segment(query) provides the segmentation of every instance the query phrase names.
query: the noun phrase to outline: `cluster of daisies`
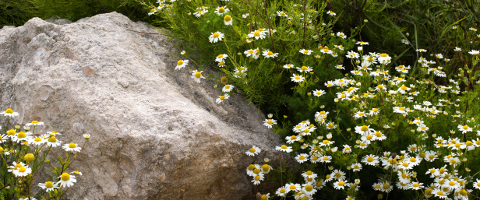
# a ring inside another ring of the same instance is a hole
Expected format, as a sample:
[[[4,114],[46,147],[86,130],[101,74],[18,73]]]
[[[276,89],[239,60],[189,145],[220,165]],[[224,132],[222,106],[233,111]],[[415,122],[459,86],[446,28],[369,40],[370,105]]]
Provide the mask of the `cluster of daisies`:
[[[37,136],[34,133],[36,127],[43,126],[44,122],[32,121],[31,123],[27,123],[23,128],[24,131],[20,131],[20,126],[18,125],[12,129],[3,131],[4,134],[0,134],[0,146],[0,152],[5,160],[14,160],[11,165],[8,166],[8,172],[10,172],[17,178],[23,178],[32,177],[28,175],[34,175],[32,169],[33,161],[36,160],[36,156],[31,153],[26,153],[15,149],[11,145],[29,146],[37,150],[34,152],[39,152],[43,148],[51,149],[52,148],[61,146],[67,152],[76,154],[81,151],[82,147],[73,142],[67,144],[61,145],[62,142],[56,138],[62,134],[53,130],[45,134]],[[48,181],[44,183],[39,183],[39,187],[46,190],[48,193],[58,188],[64,188],[71,187],[76,182],[75,175],[82,175],[82,173],[78,171],[74,171],[69,174],[65,172],[60,176],[57,182]],[[4,112],[0,113],[10,119],[19,116],[19,112],[14,112],[11,108],[7,108]],[[90,137],[90,134],[83,134],[84,137],[87,141]],[[30,197],[26,199],[32,200],[35,198]]]
[[[480,138],[469,139],[463,135],[473,135],[480,136],[474,118],[466,118],[463,113],[455,109],[460,107],[460,100],[450,101],[448,97],[454,97],[461,92],[458,81],[450,79],[446,86],[438,85],[428,88],[418,86],[433,84],[425,80],[409,80],[404,77],[412,67],[403,65],[396,66],[395,70],[400,76],[391,76],[384,66],[391,63],[391,57],[384,53],[370,53],[363,55],[359,52],[349,51],[346,56],[359,66],[351,72],[354,78],[343,78],[325,82],[326,88],[341,90],[336,93],[334,101],[343,107],[349,107],[351,117],[357,124],[353,129],[356,136],[355,144],[336,144],[330,131],[339,129],[339,125],[329,120],[328,116],[329,112],[320,111],[315,114],[315,120],[317,126],[306,120],[294,126],[292,130],[294,134],[285,138],[287,144],[275,147],[277,151],[296,154],[295,159],[299,164],[310,163],[333,163],[338,156],[337,151],[345,157],[360,152],[370,152],[378,142],[387,140],[388,134],[396,129],[389,126],[397,124],[383,121],[376,121],[383,124],[370,124],[374,118],[378,119],[380,115],[397,116],[408,122],[407,127],[399,127],[417,135],[419,144],[410,144],[398,154],[386,151],[379,154],[359,153],[364,155],[346,165],[348,171],[359,172],[366,167],[380,168],[396,175],[392,177],[390,173],[380,175],[378,181],[372,185],[373,190],[380,192],[379,198],[384,196],[380,193],[388,193],[397,188],[403,190],[422,190],[426,198],[435,197],[443,199],[469,199],[469,194],[473,191],[469,185],[473,182],[473,188],[480,189],[480,180],[473,181],[472,177],[459,175],[459,166],[468,161],[467,152],[473,151],[480,146]],[[291,191],[294,196],[303,195],[310,199],[312,194],[321,189],[327,183],[332,182],[332,187],[339,190],[344,190],[348,194],[347,199],[353,199],[360,186],[360,179],[349,182],[345,176],[345,172],[340,169],[329,168],[330,172],[320,177],[315,172],[309,171],[312,176],[309,180],[305,179],[304,183],[290,183],[277,189],[276,195],[285,196]],[[436,118],[449,119],[456,127],[448,132],[451,137],[440,136],[430,130]],[[434,67],[435,62],[420,58],[419,62],[425,75],[432,73],[436,76],[445,77],[441,67]],[[424,165],[431,166],[425,173],[433,179],[420,181],[416,174],[421,173],[417,168],[422,162],[429,163]],[[270,116],[262,123],[271,129],[278,122]],[[439,92],[434,98],[430,97],[430,101],[417,101],[425,98],[424,94],[429,92]],[[366,75],[371,77],[370,85],[365,86],[358,80],[363,79]],[[299,150],[307,153],[297,153],[294,147],[295,142],[301,145]],[[325,94],[324,90],[314,90],[313,94],[317,96]],[[380,97],[384,103],[391,103],[391,107],[376,103]],[[303,49],[299,51],[308,56],[309,51]],[[310,70],[307,66],[296,70]],[[443,58],[442,54],[436,54],[437,59]],[[432,164],[437,164],[443,162],[437,169]],[[358,45],[367,45],[367,42],[359,42]],[[464,171],[469,172],[469,168],[465,167]],[[418,52],[427,52],[424,48]],[[312,189],[306,190],[308,184]],[[347,127],[347,132],[353,130]],[[305,172],[301,175],[306,178]],[[430,142],[434,145],[427,146]]]

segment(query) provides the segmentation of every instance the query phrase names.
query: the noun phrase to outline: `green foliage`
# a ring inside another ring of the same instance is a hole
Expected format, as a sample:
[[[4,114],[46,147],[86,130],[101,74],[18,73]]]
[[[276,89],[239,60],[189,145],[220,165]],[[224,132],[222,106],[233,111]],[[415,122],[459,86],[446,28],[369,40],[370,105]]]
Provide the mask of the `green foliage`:
[[[48,19],[57,16],[61,18],[76,21],[83,18],[93,16],[99,14],[113,12],[115,11],[129,17],[132,21],[144,21],[150,23],[154,23],[147,16],[147,11],[144,10],[136,0],[20,0],[10,1],[0,0],[0,28],[6,25],[15,26],[23,25],[25,22],[34,17],[39,17],[43,19]]]
[[[28,20],[35,16],[37,12],[32,5],[31,6],[30,0],[14,0],[16,1],[8,0],[0,0],[0,28],[2,28],[6,25],[11,26],[17,26],[22,25]]]

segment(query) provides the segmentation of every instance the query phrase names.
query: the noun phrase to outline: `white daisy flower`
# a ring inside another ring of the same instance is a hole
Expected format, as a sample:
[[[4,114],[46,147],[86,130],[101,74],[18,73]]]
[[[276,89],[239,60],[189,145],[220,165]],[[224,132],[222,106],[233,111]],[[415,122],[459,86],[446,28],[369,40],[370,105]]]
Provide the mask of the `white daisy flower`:
[[[254,38],[258,40],[259,39],[264,39],[266,37],[266,33],[263,31],[256,30],[248,34],[249,39],[250,38]]]
[[[288,15],[283,11],[277,11],[277,16],[282,17],[288,17]]]
[[[349,184],[345,181],[338,181],[333,184],[335,189],[339,190],[346,189],[344,188],[349,186]]]
[[[226,85],[222,88],[222,92],[228,93],[229,92],[233,90],[234,86],[232,85]]]
[[[219,16],[221,16],[227,12],[231,11],[227,8],[225,7],[217,7],[215,11],[214,12]]]
[[[301,188],[301,192],[305,194],[306,195],[308,196],[306,197],[310,197],[315,194],[317,190],[315,189],[314,189],[313,185],[306,183],[308,184],[304,184],[302,185],[303,187]]]
[[[357,172],[361,170],[362,170],[362,166],[361,163],[353,163],[351,166],[351,167],[353,171],[353,172]]]
[[[156,13],[158,11],[156,9],[152,8],[148,14],[148,16],[150,16]]]
[[[55,184],[59,185],[64,188],[67,187],[69,187],[73,186],[76,181],[75,176],[73,175],[71,175],[67,173],[63,173],[59,178],[61,179]]]
[[[312,91],[314,96],[319,97],[327,93],[323,90],[319,90],[317,89]]]
[[[35,126],[40,125],[38,126],[43,125],[44,125],[44,122],[32,121],[31,123],[27,123],[25,126],[31,127],[29,126]]]
[[[297,82],[303,82],[305,78],[303,76],[299,75],[293,74],[292,78],[291,76],[291,81],[299,83]]]
[[[464,134],[468,132],[472,132],[472,128],[467,125],[463,125],[463,126],[461,125],[456,126],[458,127],[459,131],[460,131]]]
[[[200,72],[196,70],[193,70],[192,75],[191,77],[198,83],[200,83],[200,81],[203,77],[204,80],[205,78],[202,74],[203,71],[200,71]]]
[[[362,162],[368,165],[370,165],[374,166],[378,164],[379,163],[378,158],[379,157],[372,154],[369,155],[367,155],[363,157]]]
[[[344,39],[346,39],[347,36],[342,32],[337,32],[337,34],[336,35],[341,38]]]
[[[302,68],[298,67],[296,69],[300,72],[311,72],[313,69],[311,67],[305,66],[300,67]]]
[[[294,65],[292,64],[287,64],[283,66],[283,68],[288,69],[290,69],[294,67]]]
[[[216,33],[212,33],[209,37],[209,38],[210,43],[215,43],[219,41],[223,40],[224,36],[224,34],[220,32],[214,32]]]
[[[220,54],[216,57],[215,61],[218,62],[222,62],[229,56],[226,54]]]
[[[304,153],[298,155],[294,158],[298,161],[296,162],[302,163],[306,161],[308,161],[308,159],[309,155]]]
[[[267,49],[268,50],[263,51],[263,54],[261,54],[267,58],[274,58],[278,56],[278,53],[274,53],[271,51]]]
[[[216,103],[219,104],[226,100],[230,97],[229,94],[225,94],[220,96],[216,99]]]
[[[261,149],[255,146],[251,146],[253,147],[251,148],[247,151],[245,153],[249,156],[253,156],[258,155],[261,151]]]
[[[19,114],[18,112],[14,112],[11,108],[7,108],[3,113],[0,113],[1,114],[5,115],[3,116],[11,117],[15,117],[19,115]]]
[[[72,142],[73,143],[66,144],[62,146],[63,149],[68,152],[79,152],[81,151],[81,147],[78,147],[78,145]]]
[[[299,50],[299,52],[305,55],[312,55],[310,54],[314,51],[310,50],[303,49]]]
[[[188,64],[189,60],[180,60],[178,61],[177,62],[177,67],[176,65],[175,70],[179,70],[186,67]]]
[[[277,189],[276,194],[277,195],[282,197],[286,197],[287,193],[289,192],[288,188],[284,187],[281,187]]]
[[[283,146],[276,146],[276,150],[279,151],[281,151],[289,153],[293,151],[292,149],[293,148],[285,145],[281,145]]]
[[[328,11],[325,13],[331,16],[336,16],[336,13],[332,11]]]
[[[228,26],[228,25],[232,25],[233,23],[232,17],[229,15],[225,15],[224,20],[224,24]]]
[[[12,172],[15,176],[16,177],[24,177],[32,173],[32,169],[27,166],[23,166],[19,167],[13,170]]]
[[[57,140],[55,136],[51,136],[47,141],[47,145],[50,147],[56,147],[61,145],[61,141]]]
[[[53,191],[58,188],[58,184],[57,183],[53,183],[50,181],[48,181],[44,183],[39,183],[38,186],[45,190],[47,191],[45,192],[49,192]]]
[[[268,127],[268,128],[272,128],[273,125],[277,124],[277,121],[273,119],[265,119],[263,126],[264,125]]]

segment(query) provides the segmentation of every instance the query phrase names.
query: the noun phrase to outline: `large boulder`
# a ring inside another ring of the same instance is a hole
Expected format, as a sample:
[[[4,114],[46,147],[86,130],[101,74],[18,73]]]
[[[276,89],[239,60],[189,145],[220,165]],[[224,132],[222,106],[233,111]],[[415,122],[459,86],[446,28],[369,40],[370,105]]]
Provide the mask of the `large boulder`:
[[[179,71],[174,70],[181,51],[155,28],[140,22],[133,22],[121,14],[114,12],[83,19],[73,23],[63,22],[59,24],[52,23],[36,18],[29,20],[24,26],[0,28],[0,51],[1,109],[11,108],[21,114],[15,123],[24,124],[36,119],[45,122],[45,126],[36,133],[54,130],[64,134],[59,138],[63,143],[72,142],[83,143],[83,134],[90,134],[91,138],[86,147],[72,165],[71,170],[80,170],[83,174],[67,195],[67,199],[177,199],[180,189],[185,190],[184,199],[252,199],[256,191],[245,171],[246,167],[255,160],[259,163],[265,157],[274,158],[277,154],[272,149],[281,142],[279,137],[261,124],[265,117],[256,107],[236,93],[226,102],[217,105],[214,100],[220,93],[213,82],[204,80],[197,84],[186,69]],[[260,147],[264,151],[255,158],[249,157],[243,153],[253,145]],[[38,177],[43,180],[49,177]],[[46,167],[44,171],[52,170]]]

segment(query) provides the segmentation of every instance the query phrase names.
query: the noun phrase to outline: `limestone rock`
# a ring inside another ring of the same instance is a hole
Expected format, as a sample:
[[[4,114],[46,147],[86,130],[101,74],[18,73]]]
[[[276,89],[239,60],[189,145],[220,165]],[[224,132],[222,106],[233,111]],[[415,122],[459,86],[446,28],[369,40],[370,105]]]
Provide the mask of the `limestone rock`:
[[[0,29],[0,59],[1,109],[12,108],[21,115],[15,119],[17,124],[25,124],[35,119],[45,122],[45,127],[36,131],[49,131],[54,130],[63,134],[59,139],[66,143],[72,142],[83,143],[82,134],[91,134],[91,139],[72,166],[70,170],[80,170],[84,175],[77,177],[77,183],[68,194],[68,199],[178,199],[180,189],[184,190],[184,199],[254,199],[257,191],[251,182],[251,178],[246,176],[245,169],[255,159],[260,162],[265,156],[273,160],[278,154],[273,148],[280,143],[279,137],[261,124],[265,116],[253,105],[236,93],[226,102],[216,105],[215,98],[221,93],[213,87],[214,83],[204,80],[199,84],[194,82],[187,70],[175,71],[176,61],[180,58],[179,49],[163,35],[155,34],[159,30],[140,22],[132,22],[125,16],[114,12],[83,19],[72,23],[50,23],[37,18],[30,19],[24,26]],[[244,152],[254,144],[264,151],[255,158],[247,157]]]

